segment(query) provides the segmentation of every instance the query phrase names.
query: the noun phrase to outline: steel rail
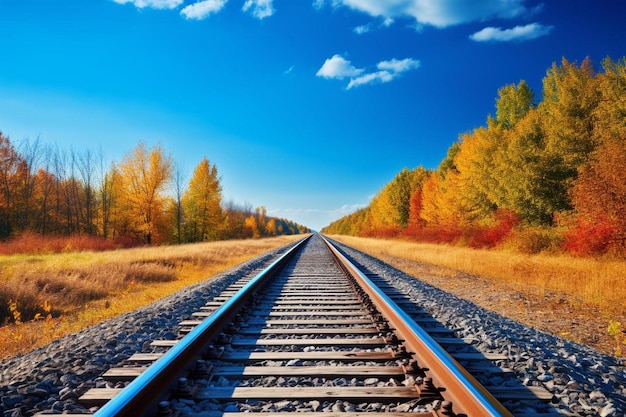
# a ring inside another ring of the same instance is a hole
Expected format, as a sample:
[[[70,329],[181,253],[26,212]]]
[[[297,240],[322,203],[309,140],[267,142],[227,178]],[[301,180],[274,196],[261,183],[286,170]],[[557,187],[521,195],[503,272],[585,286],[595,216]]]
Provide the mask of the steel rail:
[[[455,408],[455,413],[462,413],[471,416],[513,417],[512,413],[507,409],[442,347],[427,333],[406,313],[351,262],[326,238],[321,236],[344,269],[355,279],[368,295],[381,314],[388,320],[398,334],[415,355],[420,365],[428,368],[427,374],[432,377],[435,386],[445,387],[445,391],[441,393],[444,399],[452,402]]]
[[[204,320],[159,359],[136,378],[117,395],[95,412],[94,417],[137,417],[155,415],[158,405],[157,401],[167,393],[174,390],[180,377],[184,376],[193,366],[196,359],[217,334],[226,326],[245,303],[249,295],[253,293],[264,283],[273,276],[278,269],[295,253],[310,236],[308,236],[297,243],[278,259],[262,271],[246,284],[211,315]]]

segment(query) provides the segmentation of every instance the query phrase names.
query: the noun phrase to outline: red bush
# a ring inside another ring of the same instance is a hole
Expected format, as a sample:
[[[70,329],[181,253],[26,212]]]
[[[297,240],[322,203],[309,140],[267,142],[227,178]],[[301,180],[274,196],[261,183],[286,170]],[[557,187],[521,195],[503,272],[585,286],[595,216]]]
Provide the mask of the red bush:
[[[388,228],[373,229],[359,233],[359,236],[365,237],[382,238],[393,238],[398,236],[402,234],[403,230],[398,227],[390,227]]]
[[[100,251],[116,249],[120,246],[113,241],[102,238],[91,236],[71,236],[67,237],[61,236],[42,236],[38,234],[27,232],[9,241],[0,243],[0,253],[5,255],[31,253],[56,253],[88,250],[93,251]]]
[[[496,214],[496,223],[491,226],[476,227],[468,231],[468,246],[475,248],[493,248],[503,241],[505,238],[520,221],[519,217],[513,210],[498,210]]]
[[[457,242],[463,235],[462,231],[458,227],[447,225],[435,225],[423,227],[412,225],[405,229],[404,235],[414,240],[423,242],[434,243],[443,243],[452,244]]]
[[[600,255],[605,254],[608,250],[611,244],[616,228],[608,219],[602,219],[592,224],[578,217],[577,225],[572,228],[565,233],[562,245],[566,250],[572,254],[579,256]]]

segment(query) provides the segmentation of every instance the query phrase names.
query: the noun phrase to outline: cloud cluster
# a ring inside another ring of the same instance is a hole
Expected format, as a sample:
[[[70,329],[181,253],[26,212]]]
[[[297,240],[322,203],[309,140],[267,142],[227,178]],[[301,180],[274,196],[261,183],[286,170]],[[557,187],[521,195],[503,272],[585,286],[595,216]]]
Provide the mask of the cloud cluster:
[[[487,27],[471,35],[470,39],[479,42],[498,42],[523,41],[535,39],[549,34],[552,29],[552,26],[547,26],[536,23],[532,23],[524,26],[516,26],[510,29],[504,29],[497,27]]]
[[[344,6],[370,15],[388,20],[400,18],[414,18],[418,24],[435,26],[441,28],[459,24],[484,20],[494,18],[512,18],[523,14],[529,11],[524,5],[525,0],[480,0],[476,1],[460,0],[326,0],[315,0],[314,7],[321,8],[327,1],[334,7]]]
[[[341,80],[349,78],[349,82],[346,89],[374,83],[385,83],[390,82],[409,70],[416,69],[420,67],[420,61],[411,58],[407,58],[400,60],[394,58],[388,61],[381,61],[376,66],[376,70],[367,72],[364,68],[358,68],[340,55],[337,54],[326,60],[316,74],[319,77],[330,79],[337,79]]]
[[[427,26],[442,28],[466,23],[486,21],[490,19],[510,19],[530,16],[543,9],[541,5],[530,8],[525,6],[526,0],[478,0],[474,1],[464,0],[315,0],[313,4],[315,8],[321,9],[326,3],[335,8],[340,7],[345,7],[383,20],[383,25],[390,25],[395,19],[406,18],[414,20],[417,29]],[[521,41],[531,40],[548,34],[552,27],[533,23],[523,26],[516,26],[510,29],[488,27],[470,36],[471,40],[482,42],[490,41],[494,42]],[[373,29],[372,23],[356,27],[354,31],[358,34],[365,34]]]
[[[202,20],[222,10],[225,6],[228,0],[198,0],[182,8],[180,14],[187,19]],[[246,0],[242,8],[243,12],[250,12],[255,18],[262,19],[271,16],[276,12],[273,6],[273,0]],[[184,0],[112,0],[119,4],[125,4],[129,3],[140,9],[146,8],[163,9],[176,9],[184,3]]]
[[[333,7],[345,7],[381,19],[381,26],[391,25],[398,18],[414,19],[417,28],[428,25],[440,28],[466,23],[494,19],[510,19],[521,16],[529,16],[541,10],[541,5],[531,8],[525,7],[526,0],[478,0],[474,1],[462,0],[313,0],[313,8],[321,9],[328,3]],[[516,26],[510,29],[504,29],[497,27],[487,27],[469,37],[478,42],[496,42],[532,40],[548,34],[553,27],[534,23],[523,26]],[[201,20],[221,11],[230,0],[192,0],[193,2],[183,7],[179,13],[187,19]],[[242,10],[251,14],[259,20],[275,14],[274,0],[245,0]],[[138,8],[175,9],[183,5],[186,0],[112,0],[119,4],[131,4]],[[381,73],[377,74],[365,74],[363,80],[356,80],[356,85],[377,80],[383,82],[394,77],[394,73]],[[374,29],[374,22],[353,28],[355,33],[364,34]]]

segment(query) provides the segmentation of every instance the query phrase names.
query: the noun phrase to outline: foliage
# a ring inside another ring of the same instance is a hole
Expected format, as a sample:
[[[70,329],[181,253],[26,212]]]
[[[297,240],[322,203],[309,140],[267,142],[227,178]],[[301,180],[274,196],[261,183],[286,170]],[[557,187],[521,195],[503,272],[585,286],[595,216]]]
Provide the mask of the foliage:
[[[65,236],[45,237],[35,233],[30,232],[26,232],[13,239],[0,243],[0,255],[8,255],[24,253],[38,254],[59,253],[78,251],[98,251],[111,250],[123,247],[130,247],[117,241],[94,236]]]
[[[580,256],[601,255],[607,252],[616,229],[615,226],[605,219],[591,223],[587,222],[581,218],[579,218],[576,226],[567,231],[564,236],[563,246],[571,253]]]
[[[189,187],[182,197],[182,202],[184,217],[185,242],[197,242],[215,240],[219,239],[223,221],[223,215],[221,207],[221,187],[216,166],[209,163],[208,159],[205,156],[196,168],[192,177],[189,183]]]
[[[390,229],[402,228],[393,232],[423,241],[451,243],[479,247],[515,246],[522,252],[534,253],[560,247],[582,257],[607,253],[626,255],[626,59],[614,62],[607,58],[602,64],[603,72],[596,72],[590,60],[586,58],[580,65],[565,59],[549,68],[543,80],[542,101],[534,104],[534,94],[524,81],[499,88],[495,103],[496,117],[487,116],[486,124],[463,134],[450,147],[446,156],[434,172],[423,171],[418,181],[408,181],[410,171],[405,169],[376,195],[366,209],[332,223],[322,232],[372,236],[391,235]],[[565,223],[556,220],[571,219]]]
[[[151,244],[161,244],[269,236],[280,234],[296,234],[309,232],[308,228],[291,221],[267,216],[264,208],[256,213],[250,207],[240,207],[232,203],[222,205],[220,180],[216,166],[210,164],[206,157],[200,162],[186,187],[181,170],[175,168],[171,157],[160,145],[149,148],[142,142],[126,154],[121,162],[106,164],[102,155],[87,151],[80,153],[74,151],[66,152],[57,147],[44,144],[38,140],[24,140],[16,146],[0,130],[0,243],[0,253],[54,252],[74,250],[97,250]],[[255,215],[255,223],[246,225],[246,217]]]
[[[119,166],[120,176],[121,197],[126,208],[128,225],[125,232],[148,244],[163,242],[164,228],[164,213],[165,199],[164,192],[172,176],[172,160],[170,156],[166,155],[163,149],[157,146],[151,149],[147,149],[144,143],[140,143],[134,150],[126,155]]]
[[[528,226],[523,228],[518,228],[506,242],[504,245],[521,253],[526,254],[537,254],[543,252],[558,252],[561,248],[563,237],[554,227]]]

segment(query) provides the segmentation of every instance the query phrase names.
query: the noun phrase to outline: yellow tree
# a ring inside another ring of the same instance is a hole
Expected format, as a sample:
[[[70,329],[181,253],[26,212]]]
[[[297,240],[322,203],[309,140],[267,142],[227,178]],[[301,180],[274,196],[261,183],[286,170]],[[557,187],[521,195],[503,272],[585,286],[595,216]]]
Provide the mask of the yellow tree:
[[[261,233],[260,233],[258,224],[257,219],[254,215],[250,215],[245,219],[244,226],[247,230],[251,231],[252,237],[252,238],[257,239],[261,237]]]
[[[182,203],[186,226],[187,236],[187,240],[193,242],[215,240],[219,238],[219,234],[223,220],[223,215],[221,207],[221,187],[216,166],[209,163],[208,159],[205,156],[202,161],[198,164],[190,181],[188,190],[182,195]]]
[[[276,236],[278,233],[277,228],[278,230],[278,226],[275,218],[270,218],[267,223],[265,227],[265,236]]]
[[[455,195],[450,196],[458,201],[457,206],[461,209],[460,203],[467,221],[490,220],[496,209],[496,195],[499,189],[498,172],[503,167],[499,156],[503,153],[506,139],[505,130],[490,120],[487,128],[481,127],[476,129],[471,133],[464,134],[461,139],[458,152],[454,157],[454,170],[448,170],[449,175],[446,175],[446,182],[450,183],[455,180],[457,182]]]
[[[404,228],[409,224],[410,202],[411,196],[416,189],[420,188],[430,172],[422,167],[419,167],[412,170],[405,168],[399,172],[393,180],[385,186],[381,192],[376,195],[370,203],[371,227],[375,229],[384,228]]]
[[[147,149],[145,143],[140,143],[136,148],[125,156],[119,167],[121,184],[124,198],[128,212],[127,217],[130,224],[129,232],[149,244],[157,241],[162,236],[166,218],[164,211],[165,198],[164,194],[172,176],[172,159],[160,146],[156,146],[151,149]]]

